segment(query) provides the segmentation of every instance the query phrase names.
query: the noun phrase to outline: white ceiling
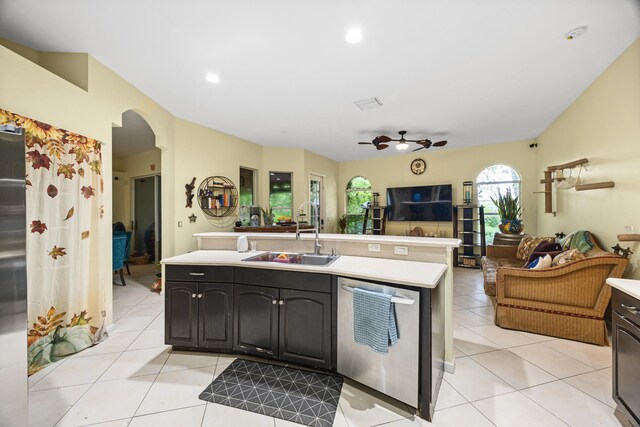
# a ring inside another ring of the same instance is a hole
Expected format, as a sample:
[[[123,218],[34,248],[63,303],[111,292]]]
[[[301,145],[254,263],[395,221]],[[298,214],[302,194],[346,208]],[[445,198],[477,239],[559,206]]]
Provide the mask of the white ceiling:
[[[130,110],[122,113],[122,127],[114,127],[112,131],[113,157],[124,157],[155,149],[155,136],[149,124],[138,114]]]
[[[451,148],[537,137],[614,59],[640,35],[640,2],[636,0],[329,0],[229,1],[109,0],[0,0],[0,36],[44,51],[88,52],[177,116],[265,145],[301,147],[340,161],[395,154],[392,147],[379,153],[370,146],[357,146],[357,140],[369,140],[382,132],[392,135],[403,128],[409,131],[407,137],[447,138]],[[352,102],[376,96],[385,104],[380,109],[360,111]],[[351,26],[360,26],[365,36],[359,45],[346,44],[344,35]],[[583,24],[589,27],[585,35],[572,41],[564,40],[564,33]],[[207,72],[217,73],[222,81],[217,86],[204,80]]]

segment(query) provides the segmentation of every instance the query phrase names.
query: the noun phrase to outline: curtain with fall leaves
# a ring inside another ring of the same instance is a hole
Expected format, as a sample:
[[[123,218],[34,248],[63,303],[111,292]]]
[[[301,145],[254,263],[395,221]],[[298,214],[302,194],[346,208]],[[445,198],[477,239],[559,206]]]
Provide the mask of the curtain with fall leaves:
[[[99,278],[99,224],[103,216],[101,164],[101,145],[99,141],[0,109],[0,124],[13,124],[24,129],[26,138],[26,204],[27,226],[27,269],[29,330],[27,339],[30,375],[48,364],[89,347],[99,340],[102,333],[105,313],[104,285]]]

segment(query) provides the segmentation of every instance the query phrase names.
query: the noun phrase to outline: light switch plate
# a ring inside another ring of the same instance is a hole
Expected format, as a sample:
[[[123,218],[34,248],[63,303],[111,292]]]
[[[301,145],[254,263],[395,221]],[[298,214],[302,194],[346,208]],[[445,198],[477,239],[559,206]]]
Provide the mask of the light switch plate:
[[[406,246],[394,246],[394,254],[399,255],[408,255],[408,247]]]
[[[182,227],[183,225],[182,221],[178,221],[178,227]]]
[[[380,252],[381,250],[380,244],[370,244],[372,243],[368,244],[368,251],[371,252]]]

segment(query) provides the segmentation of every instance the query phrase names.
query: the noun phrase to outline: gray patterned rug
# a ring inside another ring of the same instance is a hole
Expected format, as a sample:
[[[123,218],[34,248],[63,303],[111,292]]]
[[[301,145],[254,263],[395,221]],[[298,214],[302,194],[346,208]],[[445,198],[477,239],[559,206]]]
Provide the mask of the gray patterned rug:
[[[235,359],[198,397],[203,400],[315,427],[331,427],[333,423],[343,382],[341,377],[311,372],[239,359]]]

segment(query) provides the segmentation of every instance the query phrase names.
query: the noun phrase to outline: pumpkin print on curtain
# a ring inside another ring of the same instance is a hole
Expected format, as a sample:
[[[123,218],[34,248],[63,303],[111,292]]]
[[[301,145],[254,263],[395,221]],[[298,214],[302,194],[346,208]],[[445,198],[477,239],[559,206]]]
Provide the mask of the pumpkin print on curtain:
[[[25,133],[26,176],[27,254],[27,273],[29,330],[27,335],[29,376],[48,364],[85,349],[99,341],[103,332],[105,313],[104,285],[99,279],[99,224],[103,215],[102,197],[103,185],[101,174],[101,143],[93,139],[0,109],[0,125],[11,124],[23,128]]]

